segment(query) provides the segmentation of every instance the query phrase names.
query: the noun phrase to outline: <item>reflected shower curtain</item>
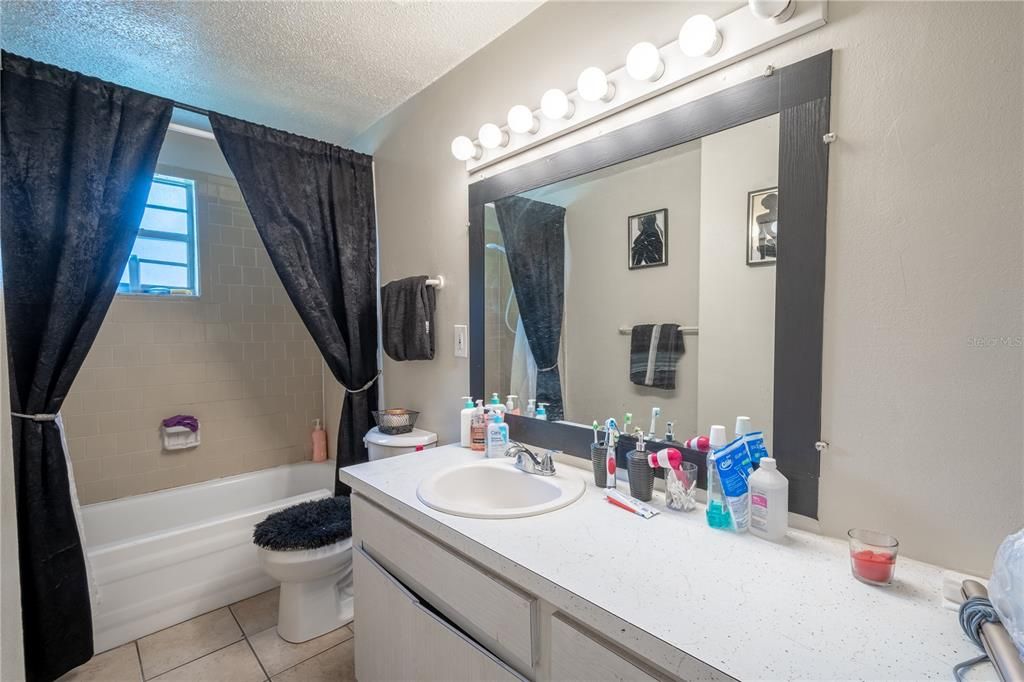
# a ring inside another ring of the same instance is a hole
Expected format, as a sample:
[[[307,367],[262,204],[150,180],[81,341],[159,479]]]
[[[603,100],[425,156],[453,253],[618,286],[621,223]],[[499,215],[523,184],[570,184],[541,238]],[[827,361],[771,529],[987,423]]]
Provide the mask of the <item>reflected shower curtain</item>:
[[[374,425],[371,411],[377,408],[377,269],[372,158],[331,144],[212,113],[209,117],[218,143],[235,176],[258,231],[286,291],[335,378],[346,388],[337,448],[337,468],[368,460],[363,437]],[[348,494],[349,490],[335,478],[335,494]]]
[[[83,544],[79,530],[58,412],[99,330],[138,232],[158,156],[170,119],[172,102],[17,56],[2,53],[2,218],[0,222],[9,362],[22,605],[27,679],[52,680],[89,659],[93,653],[91,606]]]
[[[495,209],[506,252],[511,277],[524,329],[537,366],[537,403],[548,403],[548,419],[554,421],[564,419],[563,401],[558,363],[564,307],[565,277],[565,248],[564,244],[565,208],[517,196],[495,200]]]

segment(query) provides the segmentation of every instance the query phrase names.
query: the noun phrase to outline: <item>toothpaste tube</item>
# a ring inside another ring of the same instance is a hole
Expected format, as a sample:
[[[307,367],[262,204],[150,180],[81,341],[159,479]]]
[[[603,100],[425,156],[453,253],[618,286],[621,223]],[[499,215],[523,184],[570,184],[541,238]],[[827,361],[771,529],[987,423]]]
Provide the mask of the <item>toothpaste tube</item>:
[[[750,516],[750,498],[747,480],[752,470],[744,438],[740,436],[716,454],[714,459],[725,499],[730,511],[734,531],[740,533],[748,531]]]
[[[758,467],[761,459],[765,457],[769,457],[764,441],[763,432],[752,432],[743,436],[751,463],[754,467]]]
[[[627,510],[644,518],[648,519],[660,513],[658,510],[632,497],[615,490],[606,490],[606,499],[612,504]]]

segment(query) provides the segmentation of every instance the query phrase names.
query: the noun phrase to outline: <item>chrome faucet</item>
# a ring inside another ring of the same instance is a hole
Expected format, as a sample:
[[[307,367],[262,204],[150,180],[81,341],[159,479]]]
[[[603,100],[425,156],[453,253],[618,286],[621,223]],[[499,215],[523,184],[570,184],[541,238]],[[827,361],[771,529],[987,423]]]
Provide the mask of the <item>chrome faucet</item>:
[[[548,452],[541,458],[524,445],[513,441],[505,453],[506,456],[515,458],[514,466],[525,473],[543,476],[551,476],[556,473],[553,461],[552,452]]]

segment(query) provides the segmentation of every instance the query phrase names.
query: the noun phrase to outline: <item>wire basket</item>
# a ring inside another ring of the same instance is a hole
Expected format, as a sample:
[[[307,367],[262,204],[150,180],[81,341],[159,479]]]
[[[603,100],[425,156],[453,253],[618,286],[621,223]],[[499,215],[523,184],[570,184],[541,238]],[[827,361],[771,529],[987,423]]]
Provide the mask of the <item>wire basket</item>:
[[[373,415],[377,423],[380,432],[387,435],[397,435],[411,432],[420,413],[416,410],[400,409],[389,409],[377,411],[373,411]]]

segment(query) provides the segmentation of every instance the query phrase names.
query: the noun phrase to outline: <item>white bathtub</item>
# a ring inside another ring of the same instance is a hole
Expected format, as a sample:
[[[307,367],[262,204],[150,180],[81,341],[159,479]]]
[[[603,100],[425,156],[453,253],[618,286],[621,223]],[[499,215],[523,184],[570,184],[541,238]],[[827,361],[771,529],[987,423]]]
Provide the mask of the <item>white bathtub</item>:
[[[87,505],[82,508],[86,548],[98,592],[93,597],[95,651],[100,652],[274,587],[276,583],[260,570],[252,540],[253,526],[272,512],[305,500],[327,497],[333,493],[334,461],[320,463],[304,462],[112,501]]]

